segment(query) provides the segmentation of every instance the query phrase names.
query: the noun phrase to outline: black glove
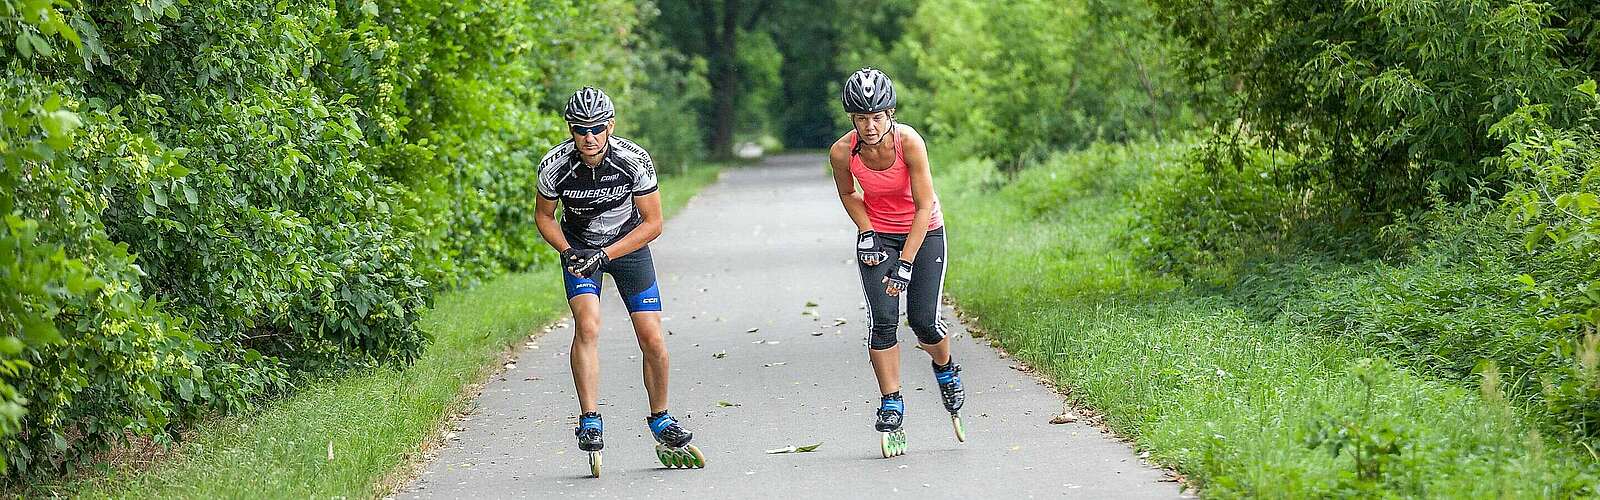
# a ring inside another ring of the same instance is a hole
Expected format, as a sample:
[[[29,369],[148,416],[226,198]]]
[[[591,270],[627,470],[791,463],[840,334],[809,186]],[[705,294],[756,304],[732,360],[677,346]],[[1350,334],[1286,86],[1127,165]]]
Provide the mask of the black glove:
[[[905,291],[910,283],[913,267],[911,262],[904,260],[898,260],[894,268],[885,277],[883,282],[888,285],[886,292],[892,296],[896,296]]]
[[[595,275],[609,261],[609,257],[603,250],[595,249],[573,249],[566,253],[566,269],[570,273],[581,278],[589,278]]]
[[[875,266],[887,260],[888,254],[883,249],[881,242],[877,236],[876,232],[872,230],[867,230],[858,234],[858,241],[857,245],[858,257],[859,262],[869,267]]]

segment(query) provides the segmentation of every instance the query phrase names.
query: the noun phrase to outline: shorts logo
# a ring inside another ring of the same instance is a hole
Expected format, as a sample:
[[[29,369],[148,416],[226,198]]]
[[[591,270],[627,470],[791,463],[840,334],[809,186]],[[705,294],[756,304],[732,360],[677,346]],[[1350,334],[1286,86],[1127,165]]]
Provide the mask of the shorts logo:
[[[595,289],[596,285],[589,283],[580,283],[575,286],[576,289]]]
[[[660,299],[656,298],[645,298],[641,300],[642,305],[643,304],[647,304],[658,303]]]

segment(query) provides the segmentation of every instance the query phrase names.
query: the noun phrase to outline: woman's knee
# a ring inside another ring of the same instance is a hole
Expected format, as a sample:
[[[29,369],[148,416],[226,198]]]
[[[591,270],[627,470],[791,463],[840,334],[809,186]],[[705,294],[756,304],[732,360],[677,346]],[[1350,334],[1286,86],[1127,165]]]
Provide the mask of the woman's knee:
[[[921,344],[935,344],[946,338],[947,331],[943,323],[936,318],[922,322],[912,322],[911,328]]]

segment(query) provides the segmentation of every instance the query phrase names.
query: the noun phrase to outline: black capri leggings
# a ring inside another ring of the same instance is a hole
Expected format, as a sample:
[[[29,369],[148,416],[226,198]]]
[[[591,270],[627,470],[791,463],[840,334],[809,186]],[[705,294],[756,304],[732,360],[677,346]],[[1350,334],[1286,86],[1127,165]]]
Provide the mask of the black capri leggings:
[[[940,316],[940,305],[946,262],[946,243],[943,228],[927,231],[924,241],[913,263],[912,279],[907,290],[901,293],[907,304],[907,319],[911,329],[921,343],[934,344],[945,338],[947,332]],[[877,233],[889,258],[883,263],[869,268],[858,261],[868,311],[869,344],[872,350],[888,349],[896,345],[900,298],[888,296],[883,279],[899,258],[908,235]]]

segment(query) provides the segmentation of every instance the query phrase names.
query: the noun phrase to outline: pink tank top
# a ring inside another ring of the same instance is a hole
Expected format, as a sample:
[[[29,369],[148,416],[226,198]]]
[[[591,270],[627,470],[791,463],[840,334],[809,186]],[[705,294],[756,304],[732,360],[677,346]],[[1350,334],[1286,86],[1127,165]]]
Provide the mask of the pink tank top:
[[[888,169],[877,171],[867,167],[860,155],[851,155],[850,170],[862,190],[867,214],[874,230],[885,233],[902,234],[909,233],[915,216],[916,206],[913,198],[909,173],[899,141],[899,134],[895,133],[895,143],[896,159]],[[943,224],[940,205],[935,195],[928,231],[941,228]],[[852,151],[860,139],[852,132],[851,141]]]

